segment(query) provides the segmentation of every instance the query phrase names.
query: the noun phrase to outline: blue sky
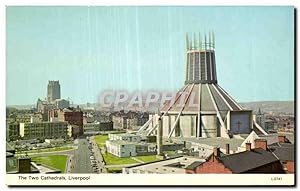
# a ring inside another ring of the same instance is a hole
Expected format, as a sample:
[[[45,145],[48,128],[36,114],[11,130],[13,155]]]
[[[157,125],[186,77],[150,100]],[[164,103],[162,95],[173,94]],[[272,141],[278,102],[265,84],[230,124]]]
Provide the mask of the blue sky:
[[[7,105],[25,104],[35,104],[37,99],[46,97],[46,89],[48,80],[60,80],[62,98],[70,98],[76,103],[96,102],[100,91],[106,89],[114,90],[123,89],[130,91],[156,89],[160,90],[175,91],[183,86],[185,78],[185,33],[202,33],[214,31],[216,40],[216,55],[218,83],[239,102],[251,101],[282,100],[294,100],[294,24],[293,7],[156,7],[107,7],[7,7],[6,46],[7,55],[6,74],[6,99]]]

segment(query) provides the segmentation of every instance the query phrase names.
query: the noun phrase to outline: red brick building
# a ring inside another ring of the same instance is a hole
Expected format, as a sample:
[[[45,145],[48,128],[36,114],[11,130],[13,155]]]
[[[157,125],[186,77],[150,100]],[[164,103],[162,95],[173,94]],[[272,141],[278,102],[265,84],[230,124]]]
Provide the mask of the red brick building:
[[[63,109],[53,109],[49,111],[49,120],[50,122],[51,118],[57,118],[59,122],[60,121],[65,121],[69,123],[67,124],[75,125],[79,127],[79,135],[82,135],[83,133],[83,112],[78,108],[65,108]]]
[[[295,152],[294,148],[294,144],[290,144],[292,143],[283,135],[279,135],[278,138],[278,142],[276,143],[274,143],[268,146],[268,148],[280,161],[286,173],[294,173],[295,171],[294,163],[295,159],[294,152]]]
[[[198,164],[192,164],[186,167],[186,173],[193,174],[215,173],[220,174],[231,173],[229,174],[236,173],[284,173],[283,167],[278,159],[269,151],[267,151],[267,141],[260,139],[255,141],[255,149],[251,149],[251,145],[249,142],[246,146],[247,150],[244,152],[226,155],[221,152],[219,148],[214,148],[213,154],[208,157],[204,163]]]

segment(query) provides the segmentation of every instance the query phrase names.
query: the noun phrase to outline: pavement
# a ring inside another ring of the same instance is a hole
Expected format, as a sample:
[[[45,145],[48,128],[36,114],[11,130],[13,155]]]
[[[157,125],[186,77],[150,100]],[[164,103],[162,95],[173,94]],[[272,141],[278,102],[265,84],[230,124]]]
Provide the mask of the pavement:
[[[107,173],[107,169],[105,167],[105,163],[100,149],[96,143],[95,139],[94,141],[94,136],[90,137],[90,144],[92,147],[93,157],[94,155],[96,162],[97,160],[97,168],[99,169],[99,173]]]

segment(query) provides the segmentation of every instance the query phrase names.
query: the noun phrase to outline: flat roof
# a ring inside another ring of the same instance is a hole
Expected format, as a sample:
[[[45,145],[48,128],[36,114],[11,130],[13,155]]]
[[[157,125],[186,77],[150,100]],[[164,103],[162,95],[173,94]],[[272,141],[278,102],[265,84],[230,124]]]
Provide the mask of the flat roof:
[[[144,146],[157,145],[155,144],[148,143],[142,142],[135,142],[120,140],[109,140],[107,141],[113,144],[122,145],[146,145]]]
[[[193,137],[191,138],[187,138],[181,137],[183,138],[171,138],[174,139],[185,141],[192,143],[195,143],[207,145],[213,147],[219,146],[222,149],[226,149],[226,144],[229,144],[230,150],[235,151],[237,151],[239,146],[243,143],[244,139],[240,138],[225,138],[221,137],[211,138],[197,138]]]
[[[184,156],[180,157],[171,159],[154,162],[131,167],[127,167],[127,169],[134,170],[134,169],[139,170],[156,173],[161,174],[180,174],[185,173],[185,168],[197,161],[200,162],[205,162],[205,160],[199,158],[187,156]]]

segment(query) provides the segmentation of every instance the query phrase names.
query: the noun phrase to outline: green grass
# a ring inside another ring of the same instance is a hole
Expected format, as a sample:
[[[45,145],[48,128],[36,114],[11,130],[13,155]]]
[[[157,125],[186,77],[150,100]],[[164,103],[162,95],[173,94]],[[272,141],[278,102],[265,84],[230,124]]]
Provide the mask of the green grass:
[[[170,156],[172,156],[177,154],[176,151],[165,151],[162,153],[167,154]]]
[[[67,157],[66,155],[50,155],[52,156],[42,157],[36,157],[32,158],[32,161],[36,162],[38,164],[43,164],[47,166],[55,168],[61,170],[62,174],[63,173],[65,172]]]
[[[102,152],[102,157],[103,155],[104,160],[106,163],[106,165],[113,165],[128,164],[133,164],[138,163],[138,162],[134,160],[129,157],[124,158],[120,158],[111,154],[107,152],[107,153]]]
[[[138,159],[146,163],[149,162],[158,161],[159,159],[155,156],[157,155],[151,155],[147,156],[135,156],[134,158]]]
[[[116,167],[118,168],[109,168],[107,169],[108,173],[122,173],[122,168],[120,168]]]
[[[32,153],[36,153],[49,152],[64,151],[73,149],[74,148],[69,146],[67,147],[56,147],[52,148],[40,149],[25,151],[18,152],[17,154],[24,154],[28,153],[28,154]]]
[[[108,140],[108,135],[98,135],[94,137],[94,138],[96,142],[99,147],[103,147],[105,144],[106,140]]]

